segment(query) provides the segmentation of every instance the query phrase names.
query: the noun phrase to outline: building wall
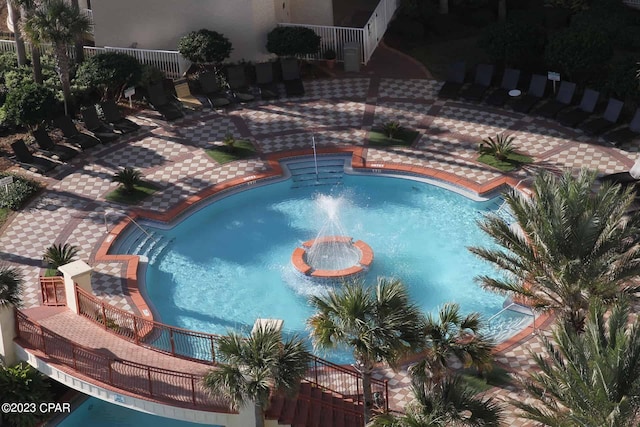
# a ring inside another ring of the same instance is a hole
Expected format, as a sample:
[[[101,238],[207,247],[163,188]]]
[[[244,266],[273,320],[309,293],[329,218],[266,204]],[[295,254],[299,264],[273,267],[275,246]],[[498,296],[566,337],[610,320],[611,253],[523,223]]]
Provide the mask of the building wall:
[[[289,0],[291,4],[291,23],[329,26],[334,26],[333,17],[333,5],[332,0]]]
[[[231,41],[234,49],[231,55],[232,62],[242,59],[253,60],[261,59],[268,55],[265,48],[266,35],[276,24],[275,12],[272,0],[134,0],[91,0],[95,25],[95,46],[134,47],[144,49],[177,50],[178,39],[190,32],[204,28],[222,33]]]

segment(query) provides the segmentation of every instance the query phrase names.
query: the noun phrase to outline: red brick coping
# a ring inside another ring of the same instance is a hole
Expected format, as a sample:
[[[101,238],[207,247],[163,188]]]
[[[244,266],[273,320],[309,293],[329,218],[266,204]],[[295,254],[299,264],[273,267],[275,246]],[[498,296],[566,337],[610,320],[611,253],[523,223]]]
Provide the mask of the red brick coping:
[[[303,243],[301,248],[296,248],[293,253],[291,258],[293,266],[303,275],[321,279],[347,279],[357,275],[368,269],[373,261],[373,252],[369,245],[360,240],[353,242],[352,237],[342,236],[326,236],[321,238],[309,240]],[[334,242],[336,242],[348,244],[356,248],[361,253],[357,264],[344,269],[332,270],[315,270],[307,264],[306,259],[307,250],[316,243],[320,244]]]
[[[265,159],[269,165],[270,170],[242,177],[238,177],[209,187],[194,195],[165,212],[158,212],[140,209],[134,209],[128,213],[130,218],[125,218],[111,230],[103,240],[95,255],[95,262],[104,262],[121,261],[127,263],[126,280],[129,295],[135,306],[146,319],[153,320],[152,311],[140,292],[137,275],[139,260],[138,255],[116,255],[108,254],[109,249],[120,233],[124,231],[133,219],[143,218],[168,223],[172,221],[195,206],[224,191],[249,185],[260,180],[280,177],[284,174],[279,161],[287,159],[313,155],[313,148],[267,154]],[[505,186],[514,187],[518,185],[518,179],[509,176],[503,175],[484,184],[479,184],[465,177],[461,177],[452,173],[426,167],[386,162],[367,162],[366,157],[366,148],[354,146],[328,147],[317,148],[317,154],[344,154],[349,153],[353,156],[351,162],[352,168],[377,172],[395,172],[413,175],[445,182],[465,189],[476,194],[481,195],[493,192]],[[499,346],[505,348],[519,341],[524,331]]]

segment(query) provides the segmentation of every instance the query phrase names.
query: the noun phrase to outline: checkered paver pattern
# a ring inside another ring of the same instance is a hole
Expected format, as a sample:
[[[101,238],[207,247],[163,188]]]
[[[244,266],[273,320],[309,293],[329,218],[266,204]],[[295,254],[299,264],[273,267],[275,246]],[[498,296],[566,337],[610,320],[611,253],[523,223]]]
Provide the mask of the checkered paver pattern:
[[[404,98],[422,100],[436,100],[438,92],[442,86],[441,82],[433,80],[415,79],[406,80],[390,79],[381,79],[378,96],[380,98]]]
[[[172,159],[183,156],[190,151],[189,147],[172,140],[173,138],[153,135],[129,144],[126,150],[122,149],[109,153],[102,157],[102,161],[116,168],[131,167],[139,169],[156,167],[164,165]]]
[[[409,102],[380,102],[376,105],[375,112],[375,117],[373,127],[379,127],[390,121],[397,121],[402,126],[410,128],[418,128],[423,127],[422,123],[427,116],[427,113],[430,107],[428,105],[416,104]]]
[[[575,169],[582,168],[586,168],[599,171],[606,174],[625,171],[629,169],[620,160],[610,154],[600,146],[592,144],[582,143],[575,143],[560,152],[545,159],[546,163],[562,169],[571,168]]]
[[[358,99],[362,100],[366,97],[370,82],[368,78],[348,78],[344,79],[331,79],[317,80],[309,82],[304,82],[305,92],[305,96],[297,99],[305,100],[314,99],[329,99],[333,98],[342,99]]]
[[[518,151],[533,156],[539,156],[552,150],[571,142],[570,140],[555,136],[550,135],[544,128],[534,124],[530,124],[523,129],[509,134],[515,137],[514,141],[514,145]]]
[[[262,152],[266,153],[297,149],[308,148],[312,147],[312,138],[311,133],[306,132],[266,138],[262,138],[257,142],[261,148]],[[327,131],[317,132],[313,134],[317,147],[328,146],[353,145],[363,145],[367,132],[362,130],[355,129],[351,129],[346,131]]]
[[[71,174],[54,186],[55,189],[64,192],[72,193],[76,195],[93,199],[98,199],[107,193],[107,192],[116,188],[117,184],[111,181],[112,177],[117,171],[117,169],[108,168],[95,164],[85,164],[78,170]]]
[[[126,311],[134,311],[129,301],[124,295],[129,293],[125,291],[126,287],[125,270],[125,265],[117,261],[112,263],[98,263],[93,265],[92,280],[92,288],[94,294],[108,303]]]
[[[206,148],[215,143],[221,141],[229,134],[239,139],[241,136],[231,118],[220,115],[216,115],[204,120],[199,120],[195,123],[189,124],[177,130],[180,135],[190,144],[202,148]]]
[[[503,115],[473,108],[466,108],[455,106],[445,106],[434,119],[429,130],[433,133],[456,133],[481,140],[486,137],[493,136],[504,131],[512,126],[516,123],[517,119],[509,115]]]

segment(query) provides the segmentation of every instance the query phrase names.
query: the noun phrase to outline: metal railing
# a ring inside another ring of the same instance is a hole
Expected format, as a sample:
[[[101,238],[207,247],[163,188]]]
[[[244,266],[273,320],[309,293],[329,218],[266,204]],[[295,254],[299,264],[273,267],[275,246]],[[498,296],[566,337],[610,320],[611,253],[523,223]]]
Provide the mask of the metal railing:
[[[202,385],[202,376],[159,368],[108,356],[95,350],[78,345],[30,320],[26,315],[16,309],[16,326],[17,338],[25,343],[29,349],[42,351],[50,360],[68,367],[90,378],[122,390],[149,397],[162,402],[226,413],[230,412],[226,401],[211,397]]]
[[[58,276],[52,277],[41,277],[39,278],[42,300],[42,304],[48,306],[62,306],[66,305],[66,296],[63,277]]]
[[[132,56],[137,59],[140,63],[153,66],[164,72],[165,76],[172,79],[180,78],[190,65],[177,51],[140,49],[116,47],[105,46],[100,47],[84,46],[84,51],[86,56],[92,56],[98,53],[107,52],[120,52]]]
[[[94,34],[94,23],[93,14],[91,9],[81,9],[80,12],[86,17],[87,17],[90,22],[90,24],[89,33]]]
[[[319,408],[320,414],[343,414],[345,420],[344,424],[350,426],[364,426],[364,418],[363,407],[358,404],[353,403],[352,407],[346,404],[335,404],[331,401],[320,398],[317,398],[312,395],[299,394],[298,399],[308,402],[310,407],[315,406]],[[294,416],[294,419],[298,419],[302,418],[301,415],[307,415],[305,414],[300,414],[304,407],[303,405],[296,405]]]

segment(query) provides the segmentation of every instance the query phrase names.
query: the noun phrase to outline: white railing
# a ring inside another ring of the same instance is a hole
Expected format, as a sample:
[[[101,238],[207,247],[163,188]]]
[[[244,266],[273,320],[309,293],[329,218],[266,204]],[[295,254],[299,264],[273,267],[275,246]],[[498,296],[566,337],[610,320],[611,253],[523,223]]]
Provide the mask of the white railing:
[[[180,78],[189,67],[190,63],[183,58],[177,51],[155,50],[140,49],[113,47],[95,47],[85,46],[84,51],[86,56],[93,56],[97,53],[110,51],[124,53],[134,57],[141,63],[153,66],[164,72],[167,77],[173,79]]]
[[[15,40],[0,40],[0,52],[16,52],[16,44]],[[39,50],[43,53],[49,54],[53,54],[53,50],[51,44],[43,44],[39,46]],[[75,50],[74,46],[67,46],[67,52],[70,58],[75,59]],[[24,41],[26,51],[28,55],[31,50],[31,46],[28,41]]]
[[[337,60],[341,61],[344,59],[343,50],[344,43],[355,42],[360,44],[361,62],[366,65],[384,34],[388,25],[392,18],[399,4],[399,0],[381,0],[368,21],[363,28],[358,28],[327,26],[308,25],[302,24],[278,23],[278,26],[299,27],[305,27],[312,30],[321,37],[321,45],[318,53],[314,55],[308,55],[304,59],[321,59],[324,52],[328,49],[334,50],[337,55]]]
[[[91,9],[81,9],[81,13],[89,19],[90,23],[90,27],[89,32],[92,34],[94,34],[94,21],[92,11]]]

